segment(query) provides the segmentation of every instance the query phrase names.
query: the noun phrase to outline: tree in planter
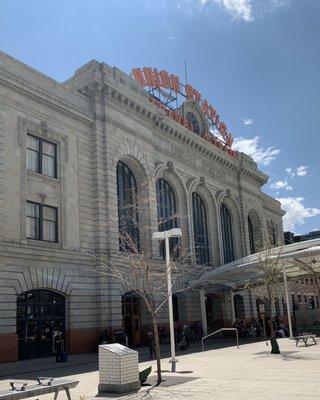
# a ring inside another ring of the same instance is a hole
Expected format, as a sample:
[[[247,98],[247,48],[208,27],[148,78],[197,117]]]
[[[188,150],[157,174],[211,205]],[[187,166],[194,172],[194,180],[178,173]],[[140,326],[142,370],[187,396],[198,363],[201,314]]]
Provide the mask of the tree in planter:
[[[161,360],[158,327],[159,312],[168,300],[167,281],[167,272],[164,261],[159,255],[159,246],[152,241],[152,233],[150,227],[150,220],[147,216],[147,212],[151,207],[146,183],[138,188],[134,185],[123,193],[118,190],[118,221],[109,221],[119,228],[119,251],[112,255],[95,255],[96,272],[120,283],[125,290],[137,295],[141,298],[149,313],[153,329],[157,367],[157,383],[160,384],[162,380],[161,373]],[[172,286],[172,294],[177,293],[190,289],[189,282],[198,278],[200,274],[206,271],[205,266],[195,266],[191,261],[190,250],[182,248],[181,241],[174,239],[170,239],[170,243]],[[165,206],[160,199],[165,199],[168,194],[157,191],[158,199],[157,205],[158,213],[158,227],[160,231],[176,227],[183,217],[178,216],[174,208],[169,213],[164,211]],[[162,244],[160,244],[160,256],[163,250]],[[144,238],[142,247],[139,238]],[[142,213],[145,218],[141,218]]]
[[[284,287],[283,274],[280,263],[280,257],[282,252],[281,248],[271,249],[273,248],[268,248],[259,254],[259,259],[255,278],[253,283],[248,282],[245,286],[250,289],[257,299],[259,299],[269,306],[270,312],[270,329],[271,333],[270,337],[271,347],[271,353],[275,354],[279,354],[280,352],[279,346],[277,341],[273,324],[273,309],[275,306],[277,300],[283,296],[285,291]]]

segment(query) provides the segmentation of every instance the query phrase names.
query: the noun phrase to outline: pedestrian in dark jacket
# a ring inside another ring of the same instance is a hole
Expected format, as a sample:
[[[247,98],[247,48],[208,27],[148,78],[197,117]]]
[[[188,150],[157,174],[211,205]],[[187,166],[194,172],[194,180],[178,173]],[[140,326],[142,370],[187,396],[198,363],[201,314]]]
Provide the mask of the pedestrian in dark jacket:
[[[149,352],[149,359],[153,359],[155,356],[155,343],[154,334],[152,328],[150,327],[147,333],[148,338]]]
[[[56,335],[55,340],[56,359],[56,362],[62,362],[62,355],[64,344],[62,333],[60,330],[59,333]]]

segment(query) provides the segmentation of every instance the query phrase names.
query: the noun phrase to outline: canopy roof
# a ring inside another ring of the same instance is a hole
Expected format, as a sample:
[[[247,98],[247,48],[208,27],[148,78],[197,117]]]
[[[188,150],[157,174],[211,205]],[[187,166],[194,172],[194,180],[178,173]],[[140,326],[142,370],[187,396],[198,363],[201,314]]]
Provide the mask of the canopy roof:
[[[193,282],[193,286],[206,286],[212,284],[224,284],[233,287],[241,286],[244,282],[257,276],[259,272],[259,265],[261,265],[262,260],[268,257],[275,260],[278,259],[279,269],[285,270],[288,277],[294,277],[309,274],[313,271],[320,274],[320,239],[315,239],[274,248],[245,257],[216,268],[203,274],[197,281]]]

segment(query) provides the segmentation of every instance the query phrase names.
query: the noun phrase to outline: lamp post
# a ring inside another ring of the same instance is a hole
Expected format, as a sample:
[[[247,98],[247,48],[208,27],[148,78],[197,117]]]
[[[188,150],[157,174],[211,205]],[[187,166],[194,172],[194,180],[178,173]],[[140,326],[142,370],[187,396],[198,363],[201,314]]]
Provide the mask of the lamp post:
[[[174,326],[173,313],[172,292],[171,271],[170,258],[170,254],[169,239],[175,237],[181,237],[182,233],[180,228],[174,228],[166,231],[156,232],[153,233],[153,239],[159,241],[165,240],[165,256],[166,260],[167,280],[168,298],[169,318],[170,334],[171,356],[171,361],[170,359],[171,367],[171,372],[175,372],[176,368],[176,364],[178,360],[175,357],[175,345]]]

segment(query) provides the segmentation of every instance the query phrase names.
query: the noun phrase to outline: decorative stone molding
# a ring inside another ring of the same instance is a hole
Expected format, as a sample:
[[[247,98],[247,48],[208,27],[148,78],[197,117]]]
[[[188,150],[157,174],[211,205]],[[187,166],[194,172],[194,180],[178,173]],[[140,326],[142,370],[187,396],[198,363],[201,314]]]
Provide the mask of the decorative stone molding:
[[[0,85],[33,101],[48,107],[68,117],[79,121],[86,124],[92,124],[92,117],[82,108],[69,101],[65,100],[61,97],[58,97],[38,86],[25,80],[20,78],[13,74],[3,70],[0,70]],[[67,89],[62,87],[63,91]],[[75,92],[74,95],[78,95]],[[11,81],[16,83],[9,82]]]
[[[169,172],[174,172],[174,168],[173,163],[172,161],[168,161],[167,164],[167,165]]]

